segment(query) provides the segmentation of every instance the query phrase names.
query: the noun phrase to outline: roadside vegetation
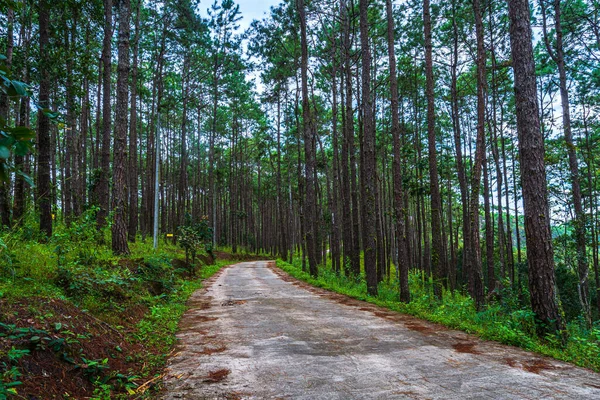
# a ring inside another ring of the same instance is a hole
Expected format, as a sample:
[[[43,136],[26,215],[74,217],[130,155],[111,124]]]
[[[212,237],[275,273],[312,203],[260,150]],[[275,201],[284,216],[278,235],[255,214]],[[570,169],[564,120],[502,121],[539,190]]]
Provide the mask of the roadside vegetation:
[[[47,240],[27,223],[17,230],[0,232],[0,398],[83,398],[108,399],[132,397],[151,398],[160,388],[163,367],[175,344],[178,323],[186,308],[186,302],[192,292],[201,287],[203,281],[231,261],[219,259],[211,266],[199,260],[211,260],[203,246],[186,247],[198,254],[194,264],[186,262],[184,248],[162,240],[158,251],[153,251],[151,239],[130,244],[132,254],[127,257],[115,256],[110,248],[110,227],[98,231],[92,210],[69,225],[58,225],[52,236]],[[194,236],[191,227],[187,234]]]
[[[363,276],[354,277],[335,273],[330,265],[320,268],[318,277],[312,277],[307,270],[303,270],[301,258],[296,258],[290,263],[277,259],[277,266],[290,275],[312,285],[339,293],[395,311],[408,314],[455,329],[474,334],[486,340],[493,340],[568,362],[600,372],[600,325],[596,324],[588,330],[581,318],[572,320],[567,324],[568,340],[564,346],[560,336],[550,334],[540,338],[536,333],[535,315],[529,306],[529,296],[526,284],[514,289],[507,285],[499,295],[489,301],[485,308],[478,312],[471,297],[458,291],[444,291],[440,300],[434,296],[432,280],[420,271],[410,271],[409,276],[409,284],[411,292],[411,303],[403,303],[399,301],[399,285],[396,279],[379,282],[377,297],[368,295],[366,281]],[[390,275],[395,276],[393,269]]]

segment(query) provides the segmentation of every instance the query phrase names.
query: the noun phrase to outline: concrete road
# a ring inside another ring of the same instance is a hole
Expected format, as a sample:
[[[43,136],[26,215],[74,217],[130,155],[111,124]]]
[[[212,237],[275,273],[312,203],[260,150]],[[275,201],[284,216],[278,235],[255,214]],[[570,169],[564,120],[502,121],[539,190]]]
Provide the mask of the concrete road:
[[[178,336],[180,343],[179,351],[171,358],[165,381],[167,389],[164,399],[481,399],[600,399],[600,374],[532,354],[515,348],[481,340],[466,334],[308,286],[289,277],[267,262],[246,262],[226,268],[191,298],[192,309],[184,316]]]

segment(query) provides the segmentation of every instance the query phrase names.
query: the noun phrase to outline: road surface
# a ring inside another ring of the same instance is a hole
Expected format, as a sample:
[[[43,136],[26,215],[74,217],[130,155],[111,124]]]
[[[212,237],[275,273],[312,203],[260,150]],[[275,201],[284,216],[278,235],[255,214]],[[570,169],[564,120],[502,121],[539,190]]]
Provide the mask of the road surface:
[[[246,262],[224,269],[190,299],[191,308],[182,319],[178,352],[171,358],[165,379],[166,389],[164,399],[483,399],[600,399],[600,374],[500,344],[484,341],[469,335],[309,286],[286,275],[268,262]]]

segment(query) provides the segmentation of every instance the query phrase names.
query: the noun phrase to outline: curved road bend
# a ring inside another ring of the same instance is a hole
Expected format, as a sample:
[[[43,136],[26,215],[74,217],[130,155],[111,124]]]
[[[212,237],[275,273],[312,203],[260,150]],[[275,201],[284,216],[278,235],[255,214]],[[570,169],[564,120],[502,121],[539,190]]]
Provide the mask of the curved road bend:
[[[473,336],[379,308],[369,304],[314,288],[290,278],[266,262],[245,262],[225,269],[207,283],[207,288],[195,293],[190,300],[192,307],[184,316],[178,336],[180,349],[171,359],[165,381],[167,389],[164,399],[485,399],[600,399],[600,374],[532,354],[516,348],[480,340]]]

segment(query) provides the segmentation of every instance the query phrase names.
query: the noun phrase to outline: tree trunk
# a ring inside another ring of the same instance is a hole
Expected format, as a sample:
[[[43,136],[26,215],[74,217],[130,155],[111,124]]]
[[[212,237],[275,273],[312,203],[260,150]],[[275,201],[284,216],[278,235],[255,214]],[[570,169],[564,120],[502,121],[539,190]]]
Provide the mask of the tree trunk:
[[[279,217],[280,241],[280,246],[279,253],[283,260],[287,262],[288,260],[288,235],[287,228],[288,230],[287,217],[284,205],[284,198],[282,192],[281,167],[281,91],[278,91],[277,96],[277,201]]]
[[[423,0],[423,11],[425,47],[425,63],[426,85],[427,111],[428,150],[431,202],[431,229],[432,235],[431,258],[431,263],[434,280],[434,290],[436,297],[441,298],[442,287],[446,286],[446,272],[444,267],[445,263],[443,251],[443,244],[441,232],[441,220],[442,206],[439,182],[437,160],[435,121],[435,108],[433,67],[432,52],[432,40],[431,25],[430,0]]]
[[[112,70],[111,65],[112,17],[112,0],[104,0],[104,9],[105,13],[103,51],[102,55],[103,59],[103,92],[102,139],[100,169],[101,169],[100,178],[97,186],[98,192],[99,211],[97,215],[97,223],[100,228],[106,226],[109,207],[109,185],[110,163],[111,127],[111,120],[112,116],[111,109],[111,74]]]
[[[546,19],[545,4],[541,4],[543,19],[543,32],[547,50],[551,57],[557,65],[559,76],[559,85],[562,109],[562,118],[565,141],[567,150],[572,189],[572,198],[575,215],[574,225],[577,251],[577,261],[579,282],[578,286],[579,296],[583,314],[587,324],[588,328],[592,326],[591,311],[589,303],[589,287],[588,278],[589,272],[586,248],[586,220],[583,207],[577,155],[572,133],[568,87],[564,55],[563,36],[561,14],[561,0],[554,0],[554,11],[556,42],[554,51],[550,45],[546,27]]]
[[[8,178],[7,182],[2,182],[0,185],[0,221],[2,226],[9,227],[11,226],[10,212],[10,174],[7,174]],[[14,10],[9,7],[7,14],[7,41],[5,66],[9,69],[11,68],[14,43],[13,35],[14,19]],[[0,93],[0,118],[8,119],[9,107],[8,96]]]
[[[538,333],[542,335],[564,330],[565,324],[559,311],[555,279],[552,238],[551,234],[546,173],[545,169],[543,137],[541,133],[537,96],[537,92],[530,20],[529,0],[508,0],[511,51],[515,81],[515,98],[520,161],[522,174],[523,197],[529,271],[529,284],[532,309],[541,324],[538,324]]]
[[[129,96],[129,84],[128,80],[130,67],[129,60],[130,32],[130,0],[119,0],[119,34],[118,57],[118,71],[114,149],[113,174],[113,203],[112,248],[114,254],[130,254],[127,238],[126,210],[127,186],[128,179],[126,173],[127,156],[126,151],[127,147],[127,123]]]
[[[40,230],[49,238],[52,234],[52,215],[51,210],[52,196],[50,175],[51,169],[51,157],[53,150],[50,138],[50,122],[48,116],[43,112],[38,112],[38,134],[37,141],[38,147],[37,196],[36,200],[38,204],[40,213]],[[39,48],[42,68],[39,68],[40,77],[39,94],[39,104],[43,107],[50,108],[50,69],[49,32],[50,6],[47,0],[40,0],[39,7]]]
[[[316,228],[316,194],[315,187],[316,185],[314,177],[315,173],[315,134],[309,102],[308,79],[308,50],[306,26],[306,13],[304,0],[298,0],[297,4],[299,13],[301,32],[301,68],[303,123],[305,156],[305,188],[306,192],[305,197],[305,237],[306,247],[309,263],[309,273],[316,278],[318,274],[317,257]]]
[[[369,43],[368,0],[360,0],[360,33],[362,68],[362,101],[363,127],[362,154],[361,195],[363,216],[363,239],[364,265],[367,282],[367,294],[377,296],[376,251],[377,242],[376,219],[376,203],[377,199],[375,149],[375,124],[373,112],[373,101],[371,93],[371,51]]]
[[[468,278],[468,287],[470,295],[474,300],[478,309],[483,306],[484,298],[484,294],[482,278],[482,268],[480,244],[479,215],[479,201],[482,171],[485,160],[485,86],[486,82],[485,67],[485,56],[482,18],[480,4],[480,0],[474,0],[473,5],[476,26],[477,46],[477,132],[475,162],[473,168],[471,184],[471,193],[469,211],[469,224],[470,246],[464,249],[467,253],[465,268]]]
[[[400,300],[406,303],[410,302],[410,294],[408,282],[408,273],[410,265],[408,254],[408,246],[407,235],[404,223],[406,216],[406,210],[403,205],[404,195],[401,157],[402,159],[400,137],[401,133],[399,119],[398,88],[394,42],[394,23],[391,0],[386,0],[387,35],[390,77],[391,113],[392,121],[391,132],[393,140],[393,150],[394,154],[393,165],[393,185],[395,232],[397,251],[398,256],[396,268],[398,269],[400,296]]]
[[[130,129],[129,142],[129,174],[128,191],[129,195],[128,224],[128,240],[134,244],[138,228],[138,176],[137,125],[137,97],[138,61],[140,30],[140,14],[142,1],[138,0],[137,4],[135,28],[135,34],[133,46],[133,62],[131,74],[130,115],[130,121],[129,125]]]

